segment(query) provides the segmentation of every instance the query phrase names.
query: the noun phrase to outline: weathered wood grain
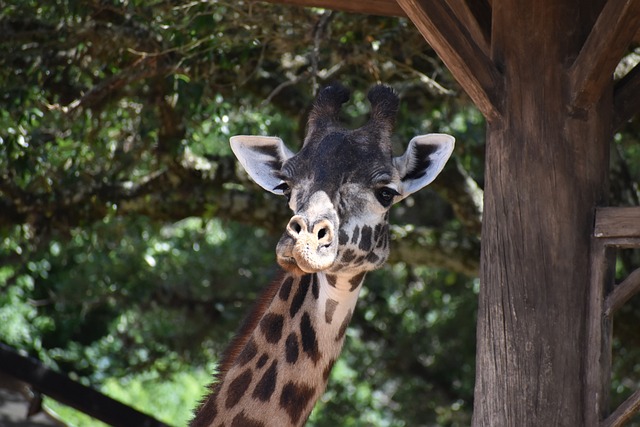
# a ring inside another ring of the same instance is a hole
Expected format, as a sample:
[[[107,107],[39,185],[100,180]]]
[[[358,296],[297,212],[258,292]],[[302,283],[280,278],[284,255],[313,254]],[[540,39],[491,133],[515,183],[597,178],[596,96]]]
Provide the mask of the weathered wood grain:
[[[611,132],[613,85],[579,115],[571,114],[572,95],[566,79],[571,59],[577,56],[605,1],[545,0],[526,2],[518,0],[493,0],[492,7],[491,59],[504,75],[503,119],[488,125],[486,158],[484,222],[482,232],[481,284],[479,297],[475,394],[473,426],[516,426],[521,427],[598,425],[585,423],[586,413],[595,411],[596,407],[587,408],[584,396],[587,332],[589,315],[590,249],[596,206],[604,204],[608,193],[609,151]],[[594,324],[590,330],[595,337],[607,324]],[[602,380],[591,378],[596,385]]]
[[[591,246],[591,269],[589,286],[586,333],[585,366],[583,372],[585,384],[583,392],[586,407],[584,423],[585,426],[597,426],[600,422],[609,412],[608,404],[611,374],[611,360],[612,318],[603,315],[605,297],[613,288],[616,257],[616,250],[608,246],[600,239],[593,238]]]

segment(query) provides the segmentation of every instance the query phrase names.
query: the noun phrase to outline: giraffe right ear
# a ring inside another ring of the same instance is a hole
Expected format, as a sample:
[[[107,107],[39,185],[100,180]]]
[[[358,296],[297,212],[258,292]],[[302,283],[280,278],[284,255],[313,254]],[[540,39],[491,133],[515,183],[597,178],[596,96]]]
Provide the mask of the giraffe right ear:
[[[256,183],[266,190],[275,194],[282,195],[283,191],[278,188],[283,182],[277,175],[285,161],[294,155],[285,145],[281,139],[277,137],[238,135],[230,138],[231,149],[245,170]]]

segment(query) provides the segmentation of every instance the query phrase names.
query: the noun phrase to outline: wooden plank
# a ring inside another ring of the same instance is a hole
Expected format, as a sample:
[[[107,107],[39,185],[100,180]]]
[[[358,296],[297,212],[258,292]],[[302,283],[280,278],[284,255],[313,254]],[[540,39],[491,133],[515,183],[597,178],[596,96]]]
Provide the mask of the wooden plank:
[[[601,425],[601,427],[621,427],[634,415],[640,412],[640,390],[637,390],[606,419]]]
[[[640,237],[640,207],[601,207],[596,210],[596,217],[594,231],[594,236],[598,238],[605,238],[628,237],[636,238]]]
[[[606,299],[604,314],[609,317],[613,315],[614,312],[620,308],[632,297],[640,291],[640,268],[633,271],[623,282],[616,286]]]
[[[440,57],[453,75],[475,104],[489,122],[496,122],[502,117],[500,102],[503,84],[503,76],[499,73],[490,57],[485,53],[459,18],[444,0],[397,0],[399,4],[427,41]]]
[[[402,17],[406,16],[402,8],[401,9],[395,0],[378,0],[356,1],[328,0],[264,0],[271,3],[284,4],[305,7],[312,7],[323,8],[353,13],[382,16],[395,16]]]
[[[119,426],[162,427],[167,425],[150,416],[111,398],[93,389],[72,380],[68,377],[48,368],[35,359],[23,356],[4,344],[0,343],[0,370],[13,377],[29,384],[36,390],[64,404],[72,407],[112,426]]]
[[[638,64],[614,85],[614,129],[618,129],[622,125],[640,111],[640,64]]]
[[[640,0],[608,0],[605,5],[583,46],[578,56],[570,68],[569,75],[573,91],[573,107],[577,109],[583,109],[594,103],[601,95],[603,90],[611,79],[616,66],[640,27]]]
[[[608,412],[608,400],[610,384],[612,322],[611,318],[603,315],[605,296],[613,286],[615,269],[616,253],[615,249],[609,248],[602,240],[593,238],[591,243],[590,280],[586,326],[587,336],[585,354],[585,366],[584,370],[585,384],[583,391],[585,402],[585,413],[584,426],[597,426]]]

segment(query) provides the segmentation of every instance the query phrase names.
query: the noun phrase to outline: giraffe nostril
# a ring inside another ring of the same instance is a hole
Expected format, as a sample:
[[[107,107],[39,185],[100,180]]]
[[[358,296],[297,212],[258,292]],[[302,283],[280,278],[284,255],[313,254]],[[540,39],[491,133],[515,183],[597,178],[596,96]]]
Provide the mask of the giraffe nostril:
[[[323,228],[318,231],[318,239],[321,239],[327,235],[327,231],[326,228]]]
[[[302,217],[298,216],[293,216],[287,226],[287,230],[290,235],[295,238],[300,235],[301,232],[306,228],[305,221]]]

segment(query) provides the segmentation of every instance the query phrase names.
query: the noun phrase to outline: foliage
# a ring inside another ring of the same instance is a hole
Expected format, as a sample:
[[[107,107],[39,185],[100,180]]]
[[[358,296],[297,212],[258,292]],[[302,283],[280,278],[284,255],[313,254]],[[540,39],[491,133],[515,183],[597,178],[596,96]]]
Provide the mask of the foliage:
[[[369,276],[341,358],[331,376],[329,388],[311,418],[310,425],[445,426],[468,425],[473,401],[475,319],[484,157],[484,121],[418,32],[405,20],[247,2],[220,1],[206,2],[126,0],[36,2],[11,0],[0,5],[0,160],[0,339],[85,382],[176,425],[183,425],[208,380],[206,375],[267,278],[275,276],[273,249],[288,212],[283,202],[258,190],[236,167],[226,142],[232,134],[269,134],[281,136],[292,148],[300,144],[308,107],[318,86],[337,79],[354,89],[343,119],[352,126],[360,125],[367,111],[364,92],[376,81],[391,84],[403,98],[394,143],[399,151],[415,133],[452,132],[458,139],[454,160],[430,189],[418,193],[392,212],[394,239],[390,266]],[[612,148],[611,200],[617,205],[637,205],[640,157],[638,120],[623,125]],[[622,330],[618,385],[630,383],[623,373],[638,370],[637,344]],[[637,302],[625,322],[638,323]],[[638,258],[627,259],[624,272],[638,265]],[[184,394],[167,389],[175,383],[183,384]],[[171,414],[171,407],[188,411]]]

